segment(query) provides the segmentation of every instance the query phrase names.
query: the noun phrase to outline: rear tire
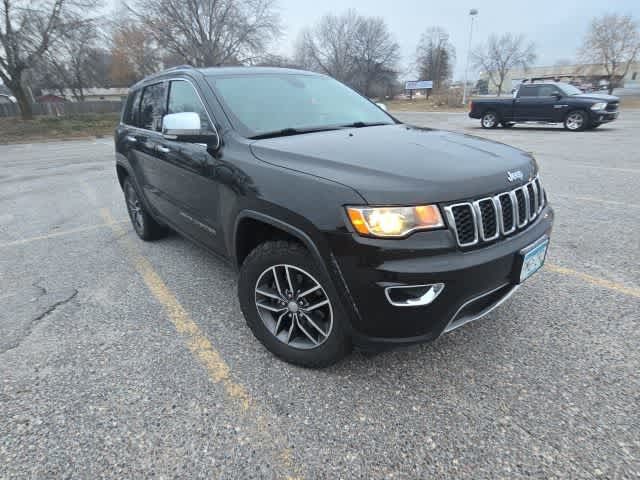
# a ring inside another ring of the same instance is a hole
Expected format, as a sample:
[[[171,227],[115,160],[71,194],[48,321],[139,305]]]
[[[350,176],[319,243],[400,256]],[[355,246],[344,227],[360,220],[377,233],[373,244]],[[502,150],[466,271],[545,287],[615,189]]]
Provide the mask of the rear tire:
[[[492,129],[497,127],[499,122],[497,113],[493,110],[489,110],[484,112],[481,118],[481,124],[482,128]]]
[[[241,307],[247,323],[256,338],[273,354],[290,363],[305,367],[322,368],[336,363],[351,351],[351,343],[345,331],[346,317],[338,301],[327,287],[329,281],[305,248],[299,244],[289,241],[268,241],[255,248],[244,261],[241,267],[238,285],[238,294]]]
[[[581,131],[589,127],[589,121],[586,112],[579,110],[574,110],[569,112],[565,118],[564,123],[565,130],[573,131]]]
[[[123,180],[123,189],[128,213],[133,227],[137,234],[142,240],[149,241],[155,240],[164,237],[168,233],[168,229],[156,222],[146,210],[142,202],[137,188],[131,178],[128,177]]]

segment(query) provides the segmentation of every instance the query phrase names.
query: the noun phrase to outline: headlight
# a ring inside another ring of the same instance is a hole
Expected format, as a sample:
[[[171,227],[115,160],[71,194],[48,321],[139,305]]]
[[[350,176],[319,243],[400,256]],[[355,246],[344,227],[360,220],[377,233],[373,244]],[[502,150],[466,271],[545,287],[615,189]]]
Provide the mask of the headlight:
[[[359,234],[367,236],[382,237],[402,237],[413,231],[440,228],[444,225],[439,209],[436,205],[425,205],[421,206],[401,207],[347,207],[348,216],[353,226]]]
[[[591,110],[604,110],[606,107],[607,103],[605,102],[599,102],[591,106]]]

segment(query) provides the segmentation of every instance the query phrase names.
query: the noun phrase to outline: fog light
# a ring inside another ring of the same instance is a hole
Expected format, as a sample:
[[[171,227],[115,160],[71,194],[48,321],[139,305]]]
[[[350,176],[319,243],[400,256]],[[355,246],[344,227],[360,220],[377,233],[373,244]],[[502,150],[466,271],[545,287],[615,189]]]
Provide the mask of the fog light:
[[[392,305],[400,307],[423,306],[428,305],[434,301],[444,289],[444,283],[435,283],[437,284],[415,285],[409,285],[386,287],[385,292],[387,299]]]

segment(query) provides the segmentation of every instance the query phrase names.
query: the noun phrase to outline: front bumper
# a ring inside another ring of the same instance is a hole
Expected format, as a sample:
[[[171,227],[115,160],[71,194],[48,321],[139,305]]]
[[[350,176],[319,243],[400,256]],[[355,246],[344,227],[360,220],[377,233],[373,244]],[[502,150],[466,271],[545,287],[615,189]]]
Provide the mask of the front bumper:
[[[384,346],[417,343],[434,339],[443,333],[486,314],[513,293],[518,285],[516,270],[520,251],[551,232],[554,214],[550,206],[546,206],[534,222],[523,231],[484,247],[466,251],[456,247],[452,233],[448,230],[417,233],[403,240],[385,240],[360,237],[356,234],[332,234],[329,239],[343,283],[349,294],[351,316],[351,327],[354,343],[362,347],[379,349]],[[433,284],[443,282],[446,286],[433,302],[425,306],[398,307],[391,304],[385,294],[385,288],[392,286]]]
[[[604,123],[610,122],[616,119],[619,115],[619,111],[611,112],[603,110],[601,111],[590,111],[591,118],[591,122],[599,124]]]

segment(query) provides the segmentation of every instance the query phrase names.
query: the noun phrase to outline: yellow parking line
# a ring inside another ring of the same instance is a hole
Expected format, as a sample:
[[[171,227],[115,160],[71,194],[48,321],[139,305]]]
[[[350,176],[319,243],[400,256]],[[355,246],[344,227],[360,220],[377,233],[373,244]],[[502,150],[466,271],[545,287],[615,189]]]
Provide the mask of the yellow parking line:
[[[186,342],[189,349],[203,364],[212,380],[216,383],[222,383],[227,394],[234,399],[238,400],[243,410],[247,410],[251,404],[251,399],[245,388],[233,381],[230,374],[230,369],[195,322],[191,319],[189,315],[153,268],[148,260],[136,251],[134,246],[125,239],[125,231],[113,218],[108,210],[104,208],[100,210],[101,216],[107,225],[122,239],[121,243],[128,251],[138,272],[142,277],[147,287],[160,304],[164,307],[171,321],[178,332],[186,336]]]
[[[640,288],[628,286],[598,277],[597,277],[553,264],[546,264],[545,268],[549,271],[578,278],[588,283],[633,297],[640,298]]]
[[[136,270],[142,277],[149,291],[164,308],[170,320],[178,332],[184,336],[188,348],[204,367],[208,375],[213,382],[222,385],[226,394],[240,410],[246,413],[251,412],[258,430],[257,434],[263,436],[270,436],[268,430],[269,423],[265,419],[258,406],[244,386],[233,380],[230,368],[199,327],[193,320],[146,258],[139,252],[134,244],[127,238],[125,230],[119,223],[115,221],[107,208],[101,208],[100,214],[104,221],[118,237],[118,241],[128,253]],[[299,472],[300,466],[294,465],[290,449],[284,447],[286,440],[269,438],[259,442],[263,445],[279,449],[278,459],[284,469],[295,474],[284,476],[288,480],[295,480],[303,478]]]
[[[47,240],[53,238],[70,235],[77,233],[85,232],[103,228],[111,227],[106,223],[93,225],[74,228],[74,229],[65,230],[27,238],[5,243],[0,243],[0,248],[15,246],[43,240]],[[117,224],[127,222],[128,220],[113,221]]]

